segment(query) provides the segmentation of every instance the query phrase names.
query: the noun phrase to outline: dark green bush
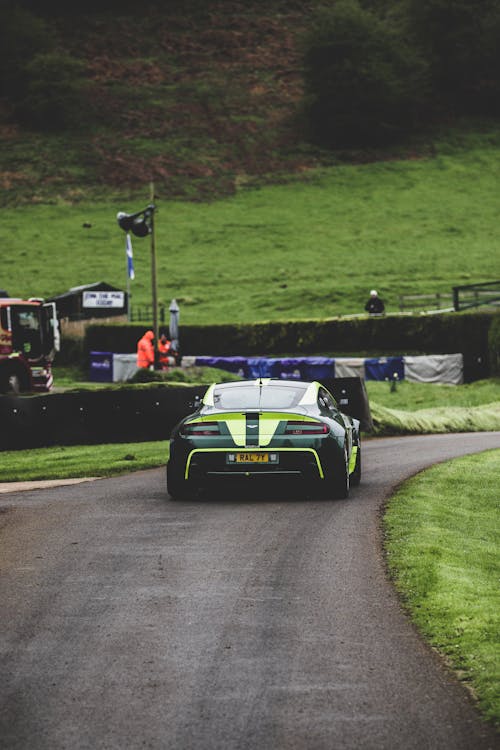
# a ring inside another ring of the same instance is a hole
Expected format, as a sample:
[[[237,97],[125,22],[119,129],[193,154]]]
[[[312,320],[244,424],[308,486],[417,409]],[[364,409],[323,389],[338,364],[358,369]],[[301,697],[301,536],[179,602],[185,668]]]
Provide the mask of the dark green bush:
[[[500,3],[496,0],[411,0],[406,0],[408,21],[423,52],[429,62],[436,102],[441,110],[446,109],[460,113],[473,113],[497,114],[500,110]]]
[[[313,140],[332,147],[360,146],[392,141],[408,129],[415,126],[425,95],[427,83],[426,66],[396,20],[381,19],[376,13],[362,7],[357,0],[341,0],[330,8],[320,10],[305,41],[305,70],[307,119]]]
[[[54,46],[54,36],[46,23],[26,10],[12,4],[2,4],[0,8],[0,93],[4,96],[9,96],[16,101],[25,89],[27,81],[26,67],[36,55],[49,52]]]
[[[66,366],[79,365],[86,366],[86,354],[84,350],[84,341],[80,338],[64,336],[61,342],[61,350],[56,354],[55,364],[58,366]]]
[[[19,97],[16,112],[19,120],[25,124],[40,130],[58,130],[78,126],[85,117],[84,108],[83,64],[69,55],[62,52],[49,52],[36,55],[25,67],[26,80],[23,95]]]

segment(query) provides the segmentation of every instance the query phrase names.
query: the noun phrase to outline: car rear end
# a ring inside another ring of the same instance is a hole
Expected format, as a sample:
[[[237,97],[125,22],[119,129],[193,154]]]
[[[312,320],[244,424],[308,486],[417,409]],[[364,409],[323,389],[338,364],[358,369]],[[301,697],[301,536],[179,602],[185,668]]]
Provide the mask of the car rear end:
[[[330,465],[338,453],[338,447],[327,421],[298,412],[248,411],[219,413],[189,418],[183,422],[171,443],[170,468],[176,467],[177,477],[190,485],[197,488],[212,487],[216,484],[255,481],[286,481],[312,484],[324,478],[324,465]]]

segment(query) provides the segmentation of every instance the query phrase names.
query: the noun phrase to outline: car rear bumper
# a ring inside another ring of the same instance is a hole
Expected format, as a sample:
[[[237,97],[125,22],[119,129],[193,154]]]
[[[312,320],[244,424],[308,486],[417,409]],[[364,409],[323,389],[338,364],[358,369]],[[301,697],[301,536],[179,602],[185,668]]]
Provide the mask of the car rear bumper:
[[[184,476],[185,480],[192,480],[198,483],[206,479],[245,479],[254,478],[268,479],[272,477],[279,477],[315,479],[324,479],[324,474],[322,463],[318,452],[311,448],[284,448],[265,451],[261,449],[255,449],[250,453],[268,457],[266,461],[258,462],[238,463],[229,459],[241,451],[233,449],[212,448],[210,449],[195,449],[190,452],[187,458]]]

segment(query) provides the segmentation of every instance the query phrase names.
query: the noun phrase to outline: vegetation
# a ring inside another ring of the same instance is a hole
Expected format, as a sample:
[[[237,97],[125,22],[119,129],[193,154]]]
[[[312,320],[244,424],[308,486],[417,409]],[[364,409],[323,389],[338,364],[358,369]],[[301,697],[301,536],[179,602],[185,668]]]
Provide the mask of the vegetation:
[[[465,457],[431,469],[407,482],[390,501],[384,521],[388,564],[397,586],[414,621],[433,646],[441,652],[478,699],[487,717],[498,722],[500,718],[500,683],[498,679],[498,634],[500,626],[498,592],[499,565],[498,550],[498,470],[500,450]]]
[[[367,381],[366,384],[376,435],[388,435],[500,430],[500,380],[495,378],[457,386],[415,383],[406,381],[398,382],[395,391],[389,383]]]
[[[409,411],[390,409],[379,405],[375,402],[371,403],[371,410],[374,426],[374,433],[379,436],[386,435],[423,434],[461,432],[492,431],[500,431],[500,400],[494,403],[471,407],[446,407]]]
[[[205,199],[233,193],[238,185],[256,176],[277,172],[294,172],[317,162],[294,123],[302,89],[301,56],[297,39],[307,23],[310,3],[299,4],[298,8],[282,0],[244,2],[240,0],[135,3],[95,1],[71,4],[71,14],[62,2],[25,2],[24,21],[20,21],[16,3],[0,3],[0,28],[15,27],[10,39],[28,52],[16,55],[26,86],[36,72],[32,66],[36,54],[49,51],[69,56],[83,66],[84,81],[74,72],[72,79],[79,98],[71,112],[79,116],[60,123],[45,112],[45,122],[20,120],[16,107],[26,88],[7,91],[0,100],[0,137],[2,142],[3,200],[12,203],[59,199],[72,202],[114,192],[124,197],[136,194],[153,178],[162,197]],[[24,27],[42,25],[46,32],[45,45],[25,44]],[[29,9],[32,23],[25,19]]]
[[[340,0],[334,4],[320,5],[306,40],[306,90],[308,119],[313,136],[327,147],[351,146],[362,147],[373,143],[398,141],[409,128],[415,131],[428,127],[429,120],[438,120],[457,113],[498,115],[499,111],[500,77],[500,55],[496,41],[500,30],[500,8],[496,0],[480,0],[473,4],[463,0],[408,0],[368,4],[360,0]]]
[[[423,409],[430,410],[437,408],[468,408],[485,405],[500,401],[500,378],[493,378],[455,386],[427,383],[419,383],[403,380],[398,382],[395,389],[393,383],[373,381],[366,381],[366,387],[370,401],[388,409],[415,412]]]
[[[363,146],[397,141],[409,127],[415,130],[428,86],[426,62],[393,17],[381,17],[376,9],[366,8],[356,0],[342,0],[319,10],[307,36],[305,59],[305,85],[309,126],[313,139],[330,148]]]
[[[150,2],[138,9],[133,3],[108,1],[71,4],[77,20],[59,0],[31,2],[0,4],[0,60],[3,72],[0,100],[0,158],[3,213],[0,228],[3,237],[3,284],[11,294],[51,296],[72,286],[102,279],[121,287],[125,284],[124,237],[115,223],[116,212],[142,209],[149,200],[148,182],[155,179],[160,300],[167,305],[173,296],[179,298],[183,324],[324,317],[361,311],[370,287],[376,286],[394,312],[400,293],[449,293],[453,284],[492,280],[498,275],[495,195],[499,176],[500,127],[496,119],[462,121],[449,114],[424,135],[382,148],[324,150],[307,142],[301,116],[309,57],[303,46],[304,35],[317,29],[315,12],[333,5],[328,2],[287,3],[283,0]],[[343,2],[333,9],[345,14],[361,68],[366,55],[379,63],[367,67],[381,82],[367,88],[388,106],[414,87],[400,86],[398,76],[421,69],[407,59],[412,41],[400,19],[412,15],[415,30],[438,8],[440,0],[426,0],[420,11],[408,0],[408,11],[397,2]],[[136,279],[132,284],[133,304],[150,302],[148,240],[134,240]],[[439,69],[438,50],[435,44],[417,54]],[[196,206],[188,201],[228,196],[233,198]],[[483,85],[493,85],[496,76],[493,58]],[[495,7],[482,0],[490,30]],[[377,133],[377,113],[362,118]],[[464,9],[450,33],[462,33]],[[484,55],[497,54],[483,44]]]
[[[164,441],[110,444],[99,445],[98,451],[95,445],[79,446],[61,446],[38,449],[27,449],[20,451],[2,451],[2,461],[0,469],[0,482],[9,482],[88,477],[102,477],[165,465],[168,458],[168,443]]]
[[[500,166],[500,140],[500,128],[481,138],[465,139],[470,149],[452,148],[433,159],[335,167],[311,172],[306,180],[240,192],[234,197],[208,204],[158,201],[157,234],[159,297],[167,306],[174,296],[181,307],[181,324],[322,318],[362,311],[370,288],[375,287],[384,298],[389,312],[398,311],[398,295],[434,292],[450,293],[452,285],[492,280],[499,276],[496,198]],[[65,202],[25,206],[3,212],[0,226],[5,237],[2,264],[4,282],[10,294],[52,296],[79,284],[103,280],[122,288],[125,283],[124,235],[114,221],[118,210],[132,211],[147,204],[147,191],[139,203],[113,199],[70,206]],[[150,265],[148,239],[134,239],[135,280],[132,284],[133,305],[150,302]]]
[[[111,194],[137,199],[152,178],[162,198],[207,199],[235,193],[241,185],[286,179],[292,173],[301,176],[313,167],[346,161],[362,162],[433,153],[440,128],[462,128],[458,118],[463,114],[498,116],[499,55],[496,41],[500,15],[495,0],[467,3],[462,0],[355,0],[298,2],[250,0],[148,0],[140,6],[128,0],[77,1],[69,6],[60,0],[2,0],[0,7],[0,131],[3,203],[88,200]],[[310,141],[319,131],[330,133],[327,151]]]

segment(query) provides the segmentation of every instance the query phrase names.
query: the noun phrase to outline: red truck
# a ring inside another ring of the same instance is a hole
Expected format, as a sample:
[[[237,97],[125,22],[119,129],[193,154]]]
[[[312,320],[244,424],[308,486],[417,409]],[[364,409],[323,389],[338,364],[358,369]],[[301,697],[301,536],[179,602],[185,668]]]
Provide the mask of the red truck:
[[[55,303],[46,303],[37,297],[27,300],[5,297],[0,297],[0,393],[18,393],[24,391],[47,391],[51,389],[53,381],[52,364],[55,354],[59,350],[60,338]]]

